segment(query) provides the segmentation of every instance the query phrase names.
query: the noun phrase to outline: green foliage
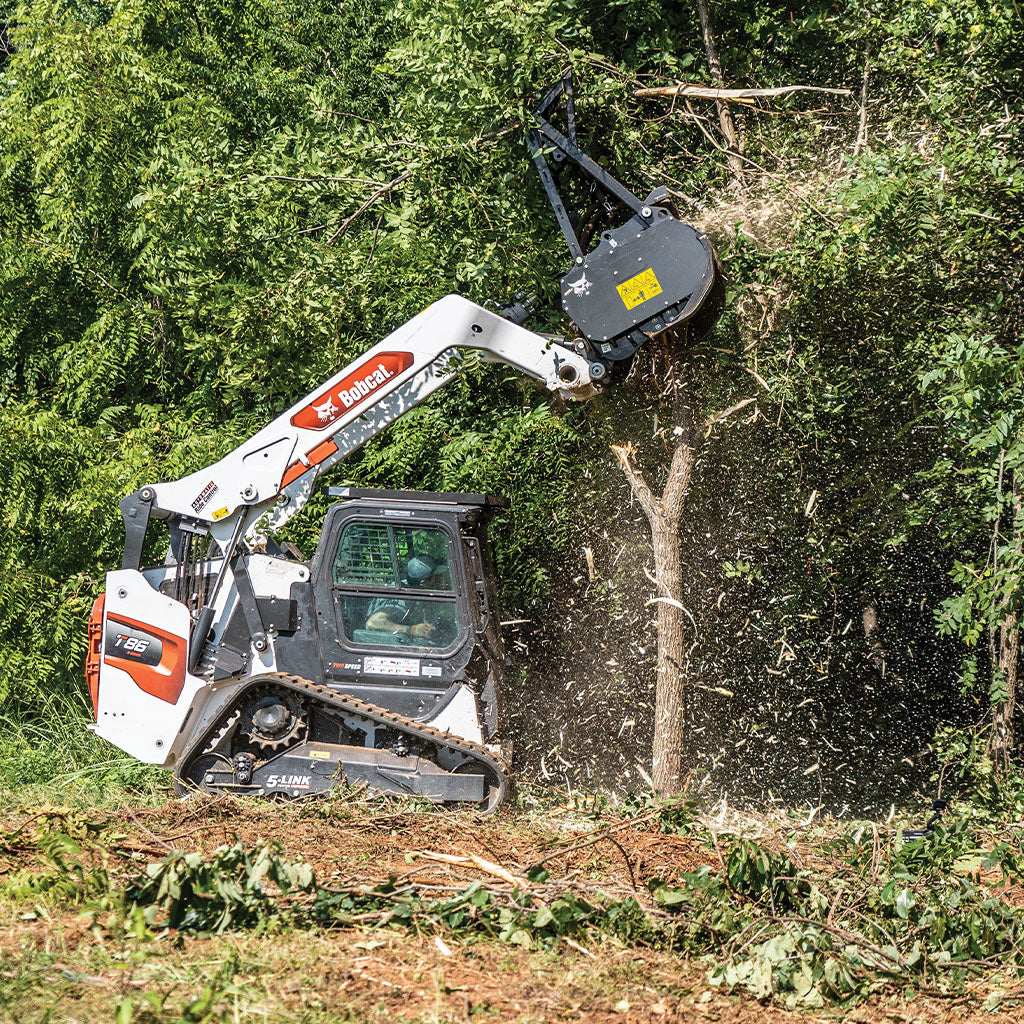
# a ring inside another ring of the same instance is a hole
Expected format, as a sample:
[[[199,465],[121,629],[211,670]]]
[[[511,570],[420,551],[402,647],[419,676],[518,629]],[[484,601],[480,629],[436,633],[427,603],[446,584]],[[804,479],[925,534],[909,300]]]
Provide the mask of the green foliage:
[[[103,828],[72,814],[59,823],[65,831],[47,826],[34,842],[46,867],[43,871],[25,871],[4,879],[2,891],[5,896],[22,900],[40,897],[59,903],[79,904],[91,899],[104,897],[111,888],[111,881],[106,870],[106,857],[96,838]],[[0,836],[0,849],[8,845],[17,838],[15,834]]]
[[[317,884],[308,865],[286,859],[275,845],[250,850],[237,843],[206,857],[198,853],[172,853],[162,862],[148,866],[145,876],[130,880],[124,894],[125,905],[140,910],[147,929],[171,929],[192,934],[222,933],[226,931],[281,929],[286,927],[345,926],[372,920],[379,925],[430,931],[440,927],[457,932],[476,933],[528,948],[548,948],[564,935],[585,937],[593,927],[635,940],[656,933],[635,901],[595,903],[569,890],[537,906],[528,896],[515,891],[509,899],[475,883],[453,897],[439,900],[408,885],[398,890],[393,881],[373,888],[343,889]],[[39,845],[49,848],[51,840],[44,836]]]
[[[941,992],[959,991],[987,962],[998,963],[1012,975],[1024,968],[1019,947],[1024,921],[1020,913],[992,895],[967,868],[982,863],[968,826],[960,820],[947,831],[940,828],[931,836],[895,847],[885,845],[882,857],[860,830],[832,841],[829,869],[799,869],[785,851],[768,851],[745,839],[732,840],[724,853],[725,871],[721,876],[706,867],[687,875],[681,887],[652,883],[653,897],[684,920],[688,941],[714,954],[718,962],[708,977],[713,984],[746,989],[759,998],[776,997],[790,1005],[821,1006],[829,1002],[852,1003],[891,983],[914,984]],[[1003,871],[1011,873],[1019,866],[1008,848],[995,851],[985,862],[986,866],[1009,864]]]
[[[268,846],[252,852],[237,842],[233,847],[221,849],[208,861],[199,853],[173,853],[159,864],[149,866],[146,880],[130,887],[126,895],[132,902],[148,908],[146,923],[151,927],[166,927],[192,932],[204,933],[283,924],[286,919],[277,917],[277,897],[287,900],[295,894],[309,892],[313,884],[312,872],[308,865],[291,863],[281,856],[279,847]]]
[[[961,813],[971,815],[975,820],[998,822],[1018,819],[1024,810],[1024,777],[1019,770],[997,771],[985,735],[972,728],[945,727],[938,730],[934,741],[939,770],[933,780],[945,792],[956,794],[956,804]]]
[[[974,696],[1004,697],[981,640],[1019,609],[1023,530],[1013,496],[1021,455],[1021,90],[1015,4],[948,0],[883,9],[864,0],[828,5],[718,4],[714,15],[729,84],[858,86],[868,68],[867,138],[857,145],[858,109],[797,94],[745,112],[746,198],[738,205],[723,158],[684,104],[634,98],[637,84],[708,80],[695,11],[655,0],[609,0],[598,13],[571,0],[311,3],[22,2],[5,23],[13,55],[0,62],[0,652],[0,699],[9,722],[42,721],[51,695],[81,691],[85,618],[122,541],[117,499],[147,481],[178,478],[217,457],[446,290],[484,301],[526,288],[543,298],[541,326],[563,331],[556,294],[566,257],[521,141],[529,101],[569,63],[576,69],[581,143],[637,192],[667,181],[684,215],[702,219],[727,262],[731,289],[725,318],[693,361],[702,415],[757,396],[756,417],[720,425],[705,449],[686,517],[686,606],[699,624],[688,672],[711,683],[698,697],[710,728],[696,755],[698,777],[749,774],[748,790],[802,795],[814,763],[838,801],[865,801],[854,763],[893,756],[881,769],[891,781],[939,720],[975,712],[954,698],[965,647],[976,653]],[[507,611],[558,621],[545,650],[580,623],[566,596],[580,548],[607,532],[608,560],[637,545],[607,442],[635,440],[656,483],[665,466],[664,409],[626,384],[585,410],[565,410],[500,368],[468,364],[462,378],[335,471],[351,483],[501,491],[513,502],[494,527]],[[618,592],[601,604],[592,588],[594,646],[616,630],[642,637],[648,624]],[[326,503],[318,496],[290,534],[310,553]],[[879,608],[881,626],[871,638],[851,628],[867,603]],[[649,679],[650,653],[634,654],[638,694]]]

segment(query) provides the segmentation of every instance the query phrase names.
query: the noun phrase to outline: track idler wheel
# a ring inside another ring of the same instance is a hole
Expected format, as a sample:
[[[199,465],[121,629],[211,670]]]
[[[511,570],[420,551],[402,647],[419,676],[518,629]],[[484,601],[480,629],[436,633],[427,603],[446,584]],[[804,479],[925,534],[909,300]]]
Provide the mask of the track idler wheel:
[[[480,803],[467,805],[484,815],[491,815],[503,801],[506,790],[506,782],[505,777],[487,769],[482,763],[468,759],[453,770],[453,774],[466,775],[482,775],[484,779],[485,798]]]

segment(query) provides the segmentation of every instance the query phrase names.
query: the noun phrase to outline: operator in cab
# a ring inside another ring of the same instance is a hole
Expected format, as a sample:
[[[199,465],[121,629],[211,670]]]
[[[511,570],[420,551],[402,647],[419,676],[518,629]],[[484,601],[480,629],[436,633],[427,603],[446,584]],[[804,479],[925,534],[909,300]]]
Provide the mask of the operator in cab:
[[[436,620],[446,605],[423,601],[411,601],[405,598],[386,596],[374,599],[370,604],[365,628],[375,631],[402,634],[426,640],[434,639],[445,645],[453,638],[437,635],[439,627],[444,625]],[[406,563],[403,581],[408,587],[425,590],[449,590],[451,586],[449,566],[440,565],[427,555],[414,555]],[[448,632],[442,628],[441,633]]]

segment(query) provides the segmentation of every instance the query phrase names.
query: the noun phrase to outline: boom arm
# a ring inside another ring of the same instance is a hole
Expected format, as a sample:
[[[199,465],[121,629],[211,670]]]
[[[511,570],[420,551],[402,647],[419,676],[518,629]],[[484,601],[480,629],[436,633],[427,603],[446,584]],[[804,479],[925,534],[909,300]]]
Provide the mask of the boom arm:
[[[593,393],[592,382],[604,375],[604,366],[454,294],[429,306],[216,463],[176,481],[146,486],[120,502],[126,532],[122,569],[139,571],[148,523],[152,517],[169,521],[171,557],[193,597],[189,602],[192,621],[187,669],[195,672],[214,622],[221,594],[234,584],[257,652],[267,651],[269,642],[238,544],[256,531],[262,519],[270,529],[280,527],[306,505],[318,477],[446,383],[458,370],[461,350],[477,350],[485,360],[510,364],[568,397],[583,399]],[[208,590],[202,579],[216,564],[216,578]]]
[[[570,398],[587,398],[592,392],[591,382],[603,374],[604,366],[593,367],[581,356],[459,296],[451,294],[428,307],[216,463],[176,481],[147,486],[120,502],[127,535],[122,568],[139,569],[149,517],[168,519],[173,526],[196,533],[210,533],[228,558],[240,538],[252,533],[263,515],[269,527],[277,528],[302,509],[310,497],[316,478],[445,384],[457,372],[460,350],[478,350],[485,360],[510,364]]]

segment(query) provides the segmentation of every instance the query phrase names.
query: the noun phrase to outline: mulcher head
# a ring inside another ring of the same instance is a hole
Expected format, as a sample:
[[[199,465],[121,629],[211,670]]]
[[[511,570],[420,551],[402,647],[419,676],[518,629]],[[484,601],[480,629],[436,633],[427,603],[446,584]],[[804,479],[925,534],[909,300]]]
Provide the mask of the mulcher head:
[[[606,365],[630,358],[643,345],[664,332],[688,326],[702,333],[711,328],[720,311],[723,287],[720,267],[711,243],[703,233],[678,219],[665,186],[658,187],[642,201],[577,147],[572,75],[568,72],[547,93],[534,112],[536,125],[528,134],[528,145],[574,262],[561,281],[562,305],[585,338],[576,345],[595,362]],[[570,161],[589,179],[590,209],[578,213],[566,207],[548,161],[549,155],[558,165]],[[555,128],[547,118],[564,96],[566,109],[567,135]],[[601,231],[596,246],[588,252],[598,222],[624,216],[630,214],[623,224]]]

